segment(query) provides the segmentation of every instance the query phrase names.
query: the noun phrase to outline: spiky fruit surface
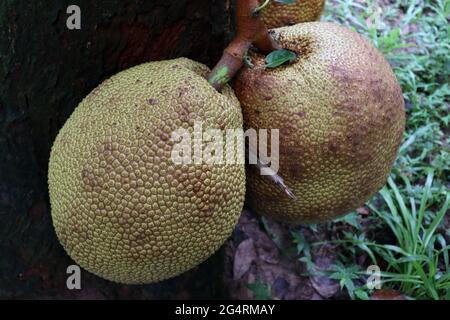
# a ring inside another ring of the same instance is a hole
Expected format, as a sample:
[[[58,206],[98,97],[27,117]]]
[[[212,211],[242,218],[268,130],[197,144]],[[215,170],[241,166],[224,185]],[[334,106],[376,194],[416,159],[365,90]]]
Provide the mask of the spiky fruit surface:
[[[395,159],[403,136],[405,119],[402,91],[390,66],[384,58],[369,42],[353,31],[330,23],[313,22],[274,30],[274,35],[284,48],[298,53],[298,58],[293,64],[270,70],[245,69],[236,80],[235,91],[243,107],[245,127],[257,129],[280,129],[280,174],[299,199],[295,201],[290,199],[268,180],[262,178],[256,170],[250,169],[247,176],[248,202],[255,211],[281,221],[306,223],[321,222],[346,214],[364,204],[385,182]],[[264,64],[264,57],[254,53],[252,57],[257,66]]]
[[[325,0],[298,0],[291,4],[283,4],[274,0],[272,0],[268,6],[262,10],[261,15],[262,18],[268,28],[277,28],[285,26],[288,26],[304,22],[315,21],[319,19],[323,11],[325,3]]]
[[[175,276],[196,266],[214,253],[231,233],[237,221],[243,205],[245,189],[245,170],[242,165],[175,165],[171,158],[174,142],[171,138],[172,132],[182,127],[193,133],[194,121],[202,121],[204,130],[208,128],[231,129],[242,128],[242,115],[238,101],[229,86],[219,95],[203,77],[209,72],[207,67],[186,58],[168,61],[147,63],[121,72],[104,82],[84,99],[61,130],[53,146],[49,166],[49,187],[53,221],[58,238],[70,256],[80,265],[94,274],[113,281],[132,284],[155,282]]]

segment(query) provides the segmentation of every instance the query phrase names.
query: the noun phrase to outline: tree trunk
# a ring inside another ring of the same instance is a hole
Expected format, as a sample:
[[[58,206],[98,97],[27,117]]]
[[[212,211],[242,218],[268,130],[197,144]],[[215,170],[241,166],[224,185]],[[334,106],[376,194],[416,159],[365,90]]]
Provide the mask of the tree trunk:
[[[52,227],[47,189],[47,164],[52,143],[63,124],[83,97],[106,78],[119,71],[143,62],[185,56],[212,66],[217,62],[224,47],[230,39],[233,22],[229,0],[113,0],[93,1],[1,0],[0,5],[0,236],[0,298],[224,298],[221,267],[223,260],[221,252],[197,268],[179,277],[156,285],[138,286],[124,286],[105,281],[86,272],[82,273],[82,290],[69,291],[66,287],[66,268],[73,263],[59,244]],[[81,30],[69,30],[65,24],[70,15],[66,12],[68,5],[78,5],[81,10]]]

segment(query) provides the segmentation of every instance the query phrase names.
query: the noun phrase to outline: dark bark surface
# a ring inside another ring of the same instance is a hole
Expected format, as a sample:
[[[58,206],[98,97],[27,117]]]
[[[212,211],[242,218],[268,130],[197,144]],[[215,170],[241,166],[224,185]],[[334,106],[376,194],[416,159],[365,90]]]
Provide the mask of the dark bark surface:
[[[222,298],[222,253],[218,254],[194,270],[177,278],[156,285],[138,286],[124,286],[105,281],[86,272],[82,273],[82,291],[69,291],[66,287],[66,268],[73,263],[59,244],[52,228],[47,191],[47,163],[52,143],[57,133],[82,98],[106,78],[119,71],[143,62],[185,56],[213,66],[230,38],[231,18],[229,0],[169,0],[135,1],[113,0],[94,1],[2,0],[0,4],[0,292],[0,298]],[[81,7],[81,30],[69,30],[66,26],[67,6],[75,4]]]

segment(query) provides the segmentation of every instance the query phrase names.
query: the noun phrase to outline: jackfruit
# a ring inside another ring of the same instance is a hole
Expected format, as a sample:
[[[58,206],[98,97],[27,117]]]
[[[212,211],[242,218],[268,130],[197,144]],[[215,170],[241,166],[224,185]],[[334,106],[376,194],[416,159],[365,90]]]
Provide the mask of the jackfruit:
[[[325,0],[298,0],[290,4],[285,4],[272,0],[267,7],[264,8],[261,12],[261,18],[269,29],[298,24],[298,23],[314,21],[319,19],[323,11],[325,3]]]
[[[277,188],[272,182],[260,175],[259,171],[249,168],[247,175],[248,204],[257,212],[281,221],[293,223],[314,223],[327,221],[348,213],[362,205],[385,184],[402,140],[405,123],[404,99],[398,82],[389,64],[378,50],[356,32],[334,24],[321,22],[311,22],[274,30],[274,37],[283,48],[295,52],[298,58],[291,64],[274,69],[261,70],[266,58],[258,53],[250,53],[256,69],[245,68],[236,79],[235,92],[243,108],[245,128],[257,129],[280,129],[279,157],[271,155],[273,161],[279,161],[279,174],[298,199],[294,201]],[[269,156],[272,149],[270,143],[267,147]]]
[[[243,164],[208,164],[197,162],[190,164],[176,164],[172,159],[172,152],[176,141],[171,136],[174,131],[184,128],[193,136],[196,121],[201,121],[204,130],[214,128],[222,130],[242,128],[242,115],[239,103],[230,87],[226,87],[221,94],[212,88],[205,78],[209,71],[205,65],[183,58],[174,60],[146,63],[121,72],[105,81],[88,95],[75,110],[58,134],[51,151],[48,179],[53,223],[58,238],[69,255],[81,266],[92,273],[112,281],[129,284],[153,283],[176,276],[196,266],[213,254],[232,232],[243,206],[245,191],[245,169]]]

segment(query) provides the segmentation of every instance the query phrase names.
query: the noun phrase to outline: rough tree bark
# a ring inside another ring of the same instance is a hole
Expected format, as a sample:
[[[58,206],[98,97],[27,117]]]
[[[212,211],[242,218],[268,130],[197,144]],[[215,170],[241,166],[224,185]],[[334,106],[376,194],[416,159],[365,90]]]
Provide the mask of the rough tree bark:
[[[83,271],[82,291],[69,291],[66,287],[66,268],[73,263],[60,246],[52,229],[47,190],[47,163],[51,146],[58,131],[83,97],[103,80],[116,72],[143,62],[185,56],[207,64],[211,67],[218,61],[224,48],[230,39],[233,25],[230,0],[112,0],[94,1],[82,0],[58,1],[36,0],[5,0],[0,2],[0,292],[0,298],[223,298],[222,278],[220,268],[223,256],[219,253],[196,269],[182,276],[156,285],[140,286],[123,286],[102,280]],[[74,4],[81,8],[81,30],[68,30],[66,26],[67,7]]]

